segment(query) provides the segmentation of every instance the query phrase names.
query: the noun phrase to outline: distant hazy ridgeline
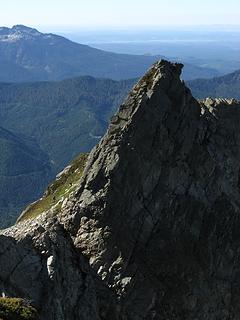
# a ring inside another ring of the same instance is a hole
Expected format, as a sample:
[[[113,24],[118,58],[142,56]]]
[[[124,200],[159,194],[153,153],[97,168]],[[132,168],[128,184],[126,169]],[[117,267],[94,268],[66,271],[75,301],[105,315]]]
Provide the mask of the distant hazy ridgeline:
[[[63,37],[52,34],[43,34],[34,29],[19,25],[10,28],[0,28],[0,81],[13,82],[50,80],[57,80],[84,75],[89,75],[95,77],[117,79],[115,80],[140,77],[153,63],[163,57],[162,55],[152,56],[120,54],[114,53],[101,50],[77,43],[71,41]],[[192,64],[186,64],[183,76],[184,79],[207,78],[219,75],[215,69],[196,66]]]
[[[80,152],[88,151],[94,146],[105,131],[109,117],[115,110],[134,83],[134,80],[122,81],[117,81],[102,79],[95,79],[91,77],[82,77],[78,78],[57,82],[47,82],[27,84],[0,84],[0,125],[9,130],[35,139],[43,150],[48,154],[53,167],[56,172],[61,169],[74,157]]]

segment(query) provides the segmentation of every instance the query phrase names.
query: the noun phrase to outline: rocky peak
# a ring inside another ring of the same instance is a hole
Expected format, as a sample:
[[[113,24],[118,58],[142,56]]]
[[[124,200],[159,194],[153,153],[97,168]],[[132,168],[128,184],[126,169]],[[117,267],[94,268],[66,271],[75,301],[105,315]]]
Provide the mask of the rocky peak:
[[[39,34],[40,32],[36,29],[22,25],[15,25],[11,28],[13,29],[10,29],[12,33],[18,32],[32,34]]]
[[[9,42],[15,42],[22,39],[33,39],[40,36],[42,36],[44,35],[37,30],[33,28],[28,27],[23,25],[16,25],[11,28],[1,27],[0,30],[0,41]]]
[[[186,320],[205,319],[236,319],[240,318],[238,285],[240,281],[239,255],[240,199],[239,187],[240,157],[240,131],[239,127],[240,113],[239,103],[220,100],[195,101],[190,91],[180,79],[182,65],[161,60],[155,64],[137,84],[112,118],[107,132],[100,142],[90,153],[84,172],[71,194],[55,207],[44,212],[34,219],[20,221],[16,226],[2,232],[0,238],[0,288],[6,294],[31,299],[44,320],[61,319],[132,320],[157,319]]]
[[[155,198],[159,196],[159,185],[165,182],[167,171],[170,175],[171,167],[176,161],[175,151],[182,160],[190,153],[197,131],[200,108],[196,100],[192,98],[191,94],[179,77],[182,65],[169,63],[163,60],[154,65],[139,82],[134,88],[117,113],[112,119],[107,133],[98,146],[92,151],[79,189],[64,210],[62,215],[66,228],[70,230],[75,240],[75,245],[88,255],[90,259],[90,263],[103,278],[108,281],[110,286],[117,286],[121,287],[125,280],[131,278],[127,271],[121,270],[136,250],[142,250],[151,236],[157,222],[162,200]],[[177,193],[183,194],[187,186],[181,186],[182,182],[178,181],[175,187]],[[91,242],[82,239],[88,238],[91,227],[96,231],[91,234]],[[116,276],[118,279],[117,284],[111,283]],[[152,205],[157,208],[155,213],[150,209]],[[99,234],[103,233],[103,239],[99,240]],[[120,260],[117,266],[115,259]],[[88,212],[86,217],[84,211]],[[116,264],[115,268],[110,267]]]

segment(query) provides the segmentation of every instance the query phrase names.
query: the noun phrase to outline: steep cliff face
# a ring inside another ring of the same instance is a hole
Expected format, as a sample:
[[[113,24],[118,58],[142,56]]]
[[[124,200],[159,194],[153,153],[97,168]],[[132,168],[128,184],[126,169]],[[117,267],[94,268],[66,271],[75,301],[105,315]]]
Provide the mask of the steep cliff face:
[[[61,202],[61,206],[51,208],[34,219],[21,222],[13,228],[3,231],[0,237],[0,287],[6,294],[31,299],[45,320],[60,319],[74,320],[80,319],[133,320],[154,319],[161,320],[240,319],[240,295],[239,288],[240,276],[239,257],[240,198],[239,189],[240,145],[240,105],[235,100],[217,100],[207,99],[199,103],[193,98],[190,91],[179,78],[183,66],[162,60],[155,64],[133,89],[117,113],[112,119],[107,133],[89,156],[83,175],[70,195]]]

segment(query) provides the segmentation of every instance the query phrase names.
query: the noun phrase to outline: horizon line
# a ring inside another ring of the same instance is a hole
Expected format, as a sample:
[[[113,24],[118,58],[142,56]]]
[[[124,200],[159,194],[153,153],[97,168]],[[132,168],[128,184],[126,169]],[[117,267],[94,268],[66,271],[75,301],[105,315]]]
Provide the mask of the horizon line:
[[[138,28],[148,29],[161,28],[172,28],[179,27],[183,28],[188,27],[195,27],[193,28],[200,27],[240,27],[240,23],[238,24],[232,23],[231,25],[230,23],[226,24],[170,24],[148,25],[140,25],[136,24],[126,25],[102,25],[98,24],[94,25],[88,25],[66,24],[39,24],[23,23],[18,23],[1,25],[0,27],[6,27],[11,28],[15,26],[20,25],[32,28],[42,27],[47,28],[77,28],[92,29],[96,28],[107,29],[111,28],[116,29],[121,29],[125,30],[131,28],[131,29]]]

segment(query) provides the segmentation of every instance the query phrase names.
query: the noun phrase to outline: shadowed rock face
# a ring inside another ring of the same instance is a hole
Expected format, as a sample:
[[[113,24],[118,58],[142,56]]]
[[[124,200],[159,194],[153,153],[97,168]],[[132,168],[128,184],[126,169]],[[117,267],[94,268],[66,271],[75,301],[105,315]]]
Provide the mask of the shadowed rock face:
[[[83,176],[74,193],[64,202],[56,215],[52,209],[32,221],[27,221],[2,232],[0,239],[0,278],[2,290],[8,294],[32,299],[45,320],[60,319],[73,320],[77,319],[136,320],[150,319],[165,320],[229,319],[236,320],[240,318],[240,276],[239,257],[240,197],[239,193],[240,139],[240,107],[237,101],[207,99],[198,103],[179,78],[182,66],[162,60],[155,64],[133,89],[128,97],[111,121],[108,131],[99,144],[91,153]]]

